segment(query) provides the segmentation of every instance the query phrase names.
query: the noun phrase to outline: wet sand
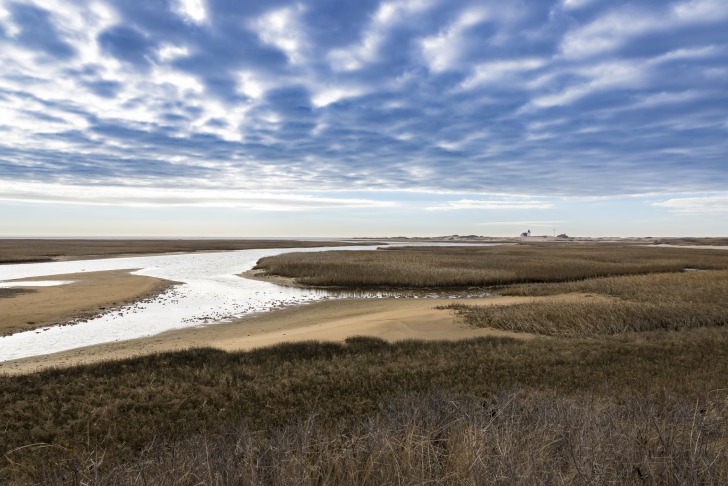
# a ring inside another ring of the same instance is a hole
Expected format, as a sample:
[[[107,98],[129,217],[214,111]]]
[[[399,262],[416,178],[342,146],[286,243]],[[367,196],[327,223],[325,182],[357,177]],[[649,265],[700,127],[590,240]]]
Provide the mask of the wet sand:
[[[170,288],[177,283],[156,278],[129,274],[134,270],[116,270],[114,271],[88,272],[21,279],[16,282],[28,282],[48,280],[73,281],[69,284],[47,287],[21,287],[23,291],[14,293],[8,292],[0,300],[0,336],[60,324],[64,324],[86,320],[120,306],[149,299]]]
[[[435,307],[456,303],[475,305],[507,305],[540,301],[601,299],[605,297],[577,294],[542,297],[506,297],[498,296],[480,299],[348,299],[320,302],[278,310],[240,319],[234,322],[177,330],[145,338],[86,347],[53,354],[21,359],[0,363],[0,373],[23,374],[55,367],[64,367],[200,347],[211,347],[228,351],[242,351],[287,342],[315,340],[340,342],[351,336],[367,336],[378,337],[391,342],[410,339],[429,340],[455,340],[486,336],[506,336],[522,339],[532,339],[533,335],[482,328],[472,328],[455,319],[453,311]]]

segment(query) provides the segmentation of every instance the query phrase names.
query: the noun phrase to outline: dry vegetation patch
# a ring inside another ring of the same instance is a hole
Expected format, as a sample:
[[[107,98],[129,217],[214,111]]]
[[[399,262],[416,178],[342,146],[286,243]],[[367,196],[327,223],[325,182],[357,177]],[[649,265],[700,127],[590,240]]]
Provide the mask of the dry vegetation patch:
[[[373,251],[331,251],[311,253],[289,253],[260,259],[256,268],[270,275],[292,278],[304,285],[373,288],[379,287],[440,288],[507,285],[518,283],[564,282],[596,277],[681,271],[685,268],[704,269],[728,269],[728,254],[717,250],[658,248],[643,246],[611,244],[543,244],[541,245],[442,247],[396,247]]]
[[[728,270],[715,271],[702,271],[601,278],[565,283],[513,286],[501,291],[507,295],[530,296],[556,295],[573,292],[602,294],[618,298],[610,301],[529,303],[510,306],[452,306],[460,318],[469,324],[478,327],[490,327],[504,330],[566,337],[600,335],[640,331],[667,330],[673,331],[708,326],[725,326],[728,322]]]
[[[611,296],[610,300],[571,302],[544,302],[504,306],[453,306],[460,318],[472,326],[567,337],[600,335],[653,330],[676,330],[707,326],[725,326],[728,321],[728,255],[724,251],[686,248],[663,248],[617,244],[569,244],[480,247],[401,247],[375,251],[350,252],[294,253],[260,259],[258,268],[270,274],[294,278],[301,284],[352,287],[501,287],[497,290],[505,295],[536,296],[576,293]]]
[[[483,398],[442,391],[430,393],[403,393],[384,402],[380,410],[365,418],[347,417],[335,423],[322,423],[315,414],[264,432],[239,423],[215,433],[203,433],[178,441],[155,439],[133,460],[112,468],[106,467],[103,454],[97,450],[86,456],[70,456],[57,448],[46,452],[50,465],[38,469],[33,477],[43,483],[196,485],[201,484],[307,484],[330,485],[355,484],[533,484],[725,484],[728,480],[728,457],[725,453],[728,406],[712,393],[696,401],[664,397],[659,400],[640,396],[608,397],[590,395],[569,399],[547,392],[536,393],[516,388]],[[20,474],[12,479],[21,484],[25,478]]]
[[[0,288],[0,298],[7,298],[14,297],[25,294],[33,293],[34,291],[33,289],[15,288]]]
[[[724,477],[728,470],[723,462],[708,464],[720,445],[713,434],[686,442],[690,430],[698,434],[707,413],[692,410],[695,398],[725,387],[728,374],[728,331],[703,329],[676,334],[656,333],[589,340],[540,339],[528,342],[499,337],[447,343],[401,342],[393,345],[371,338],[352,338],[346,344],[314,343],[289,344],[245,353],[195,350],[0,379],[0,440],[5,458],[0,470],[1,483],[107,482],[130,483],[141,473],[170,481],[189,476],[189,485],[204,480],[196,476],[204,472],[226,483],[226,474],[247,474],[252,483],[267,483],[278,464],[282,484],[310,473],[333,483],[344,478],[379,478],[375,465],[394,475],[396,464],[407,465],[398,475],[415,484],[422,479],[467,474],[467,466],[484,461],[477,474],[503,474],[503,480],[533,478],[562,471],[566,482],[584,474],[586,478],[621,477],[629,473],[623,459],[643,468],[643,474],[652,474],[657,482],[673,473],[671,458],[700,477]],[[438,401],[435,390],[446,390],[475,405],[447,412],[448,400]],[[389,402],[400,394],[421,394],[412,400]],[[523,389],[511,398],[503,396],[515,387]],[[720,432],[725,428],[722,408],[718,416]],[[710,406],[701,404],[699,410],[721,406],[720,400]],[[593,457],[602,461],[582,470]],[[632,441],[643,434],[647,442]]]

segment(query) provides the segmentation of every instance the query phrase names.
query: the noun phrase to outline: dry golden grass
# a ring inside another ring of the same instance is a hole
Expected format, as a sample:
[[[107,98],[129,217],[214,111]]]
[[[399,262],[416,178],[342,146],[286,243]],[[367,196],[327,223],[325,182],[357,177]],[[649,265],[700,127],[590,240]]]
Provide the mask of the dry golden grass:
[[[653,244],[687,245],[691,245],[702,246],[706,245],[711,246],[728,246],[728,238],[724,237],[673,237],[669,238],[660,238],[654,240]]]
[[[590,339],[539,339],[527,342],[495,337],[448,343],[404,342],[393,344],[370,338],[352,338],[347,344],[301,343],[243,353],[197,350],[0,379],[0,453],[0,483],[44,483],[130,484],[136,481],[188,484],[244,479],[254,484],[286,484],[294,480],[316,481],[383,480],[377,471],[414,485],[425,479],[456,485],[474,466],[476,477],[503,475],[503,481],[533,481],[544,475],[567,482],[587,478],[627,479],[634,465],[658,484],[671,477],[725,478],[728,473],[727,457],[711,462],[725,448],[725,394],[710,391],[728,387],[728,329],[703,329],[673,333],[648,333]],[[435,390],[449,390],[452,397],[441,400]],[[403,393],[416,398],[390,401]]]
[[[292,278],[305,285],[370,288],[377,287],[439,288],[506,285],[515,283],[572,281],[595,277],[680,271],[685,268],[708,269],[728,269],[728,252],[716,250],[673,248],[611,244],[571,244],[558,244],[478,247],[403,247],[372,251],[331,251],[312,253],[290,253],[261,259],[255,268],[264,270],[267,274]]]
[[[602,294],[629,300],[643,302],[672,302],[679,301],[694,302],[709,305],[728,305],[726,298],[728,294],[728,270],[712,270],[710,271],[688,271],[643,275],[596,278],[579,281],[541,284],[514,285],[501,290],[502,295],[527,296],[540,296],[570,293],[589,293]]]
[[[53,448],[45,454],[50,464],[37,469],[33,478],[44,484],[148,484],[173,485],[224,484],[268,485],[421,484],[455,485],[472,484],[658,484],[662,485],[721,484],[728,482],[728,456],[725,452],[728,429],[726,402],[717,394],[709,394],[695,401],[664,397],[625,396],[617,399],[604,395],[565,399],[552,393],[515,389],[496,394],[486,400],[450,392],[406,393],[385,401],[379,411],[365,418],[345,418],[333,424],[321,422],[315,414],[263,433],[240,423],[216,433],[204,433],[179,441],[153,440],[135,460],[110,469],[101,451],[74,457]],[[25,484],[25,476],[17,475],[9,483]]]
[[[513,306],[455,306],[456,312],[467,323],[474,326],[566,337],[614,334],[626,332],[664,330],[673,331],[699,327],[726,326],[728,322],[728,271],[718,270],[600,278],[567,283],[518,285],[503,290],[503,294],[525,296],[553,295],[573,292],[603,294],[617,298],[617,300],[601,302],[566,302],[521,304]]]

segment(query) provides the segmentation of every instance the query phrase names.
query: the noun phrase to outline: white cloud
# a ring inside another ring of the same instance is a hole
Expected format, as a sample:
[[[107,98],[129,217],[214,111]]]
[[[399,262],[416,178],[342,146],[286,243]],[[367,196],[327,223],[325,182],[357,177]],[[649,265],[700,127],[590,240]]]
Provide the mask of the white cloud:
[[[641,88],[649,82],[654,69],[662,63],[685,59],[699,59],[716,55],[721,51],[712,45],[698,48],[677,49],[656,57],[638,62],[612,60],[555,70],[543,74],[526,84],[531,89],[540,89],[552,82],[560,75],[570,75],[580,79],[557,92],[537,94],[523,110],[529,111],[535,108],[546,108],[554,106],[565,106],[591,94],[613,89],[632,88]],[[701,95],[692,89],[681,93],[660,93],[628,108],[654,106],[658,103],[676,103],[697,98]],[[623,110],[627,108],[619,108],[611,111]]]
[[[436,35],[426,38],[421,41],[422,54],[431,71],[436,72],[441,72],[451,69],[457,65],[465,46],[467,30],[484,21],[488,18],[488,12],[483,9],[472,9],[462,12],[456,20]]]
[[[184,18],[196,23],[204,23],[207,19],[207,13],[205,4],[205,0],[177,0],[175,7],[175,11]]]
[[[577,28],[567,33],[564,38],[561,45],[561,53],[568,58],[582,58],[611,51],[620,47],[636,36],[653,32],[670,30],[680,26],[687,25],[713,23],[728,18],[728,10],[724,0],[693,0],[676,4],[670,10],[656,11],[647,11],[635,8],[631,6],[613,11],[582,27]]]
[[[442,140],[435,142],[435,145],[446,150],[453,151],[462,150],[471,145],[477,143],[481,143],[491,138],[492,134],[489,130],[482,130],[478,131],[472,131],[468,133],[464,133],[458,138],[453,138]]]
[[[268,83],[263,81],[257,74],[251,71],[241,71],[237,73],[238,83],[237,87],[239,92],[255,100],[259,99],[264,95],[266,91],[270,90],[273,86]]]
[[[160,47],[157,54],[158,57],[161,61],[166,62],[177,58],[182,57],[189,55],[189,51],[186,47],[182,46],[177,46],[166,44]]]
[[[364,34],[360,43],[355,46],[343,49],[335,49],[330,52],[327,57],[333,69],[337,71],[355,71],[362,68],[365,65],[375,62],[379,56],[379,50],[385,38],[384,33],[377,29],[371,29]]]
[[[572,72],[586,79],[584,82],[572,85],[560,92],[536,97],[529,103],[529,108],[536,107],[540,108],[567,105],[593,93],[609,89],[620,88],[634,88],[642,86],[647,76],[647,69],[640,63],[611,61],[576,69]]]
[[[695,90],[686,90],[688,91],[676,92],[662,92],[644,97],[640,101],[629,107],[630,108],[649,108],[661,106],[668,104],[675,104],[693,101],[705,95],[706,94]]]
[[[312,98],[312,103],[315,107],[320,108],[344,99],[355,97],[363,95],[366,92],[361,88],[350,86],[324,86],[322,87],[318,87],[317,92]]]
[[[509,60],[482,63],[476,66],[473,70],[472,75],[467,78],[460,86],[464,89],[469,89],[486,84],[499,82],[505,78],[509,78],[518,73],[535,70],[540,68],[546,65],[546,60],[537,58],[525,58],[521,59]]]
[[[299,21],[302,7],[298,6],[296,7],[288,7],[272,11],[265,14],[260,17],[253,23],[252,28],[257,32],[259,37],[263,42],[275,46],[286,53],[289,61],[293,64],[299,64],[303,62],[305,58],[304,51],[308,43],[306,37],[303,27]]]
[[[394,202],[351,198],[320,197],[301,194],[292,194],[281,192],[255,192],[239,190],[208,188],[187,189],[177,188],[110,186],[82,186],[40,183],[35,182],[21,183],[14,181],[0,181],[0,200],[18,202],[93,205],[108,205],[130,207],[176,206],[238,208],[272,211],[288,211],[333,208],[382,208],[395,206]]]
[[[574,10],[582,8],[594,2],[596,0],[563,0],[563,8],[570,10]]]
[[[672,9],[672,17],[680,21],[689,22],[695,22],[706,23],[713,22],[728,18],[728,9],[724,0],[691,0],[676,4]]]
[[[709,57],[721,54],[722,50],[713,45],[696,48],[683,48],[674,50],[654,58],[648,60],[649,63],[658,64],[675,60],[690,59],[697,59]]]
[[[673,198],[663,201],[651,203],[652,206],[665,208],[673,212],[686,214],[705,213],[709,214],[720,213],[728,213],[728,195],[717,195],[715,196],[687,197],[677,198]]]
[[[655,30],[663,21],[653,15],[649,15],[632,9],[628,9],[620,11],[612,12],[601,17],[586,26],[575,29],[567,33],[561,45],[561,52],[568,58],[580,58],[615,49],[621,45],[634,35]]]
[[[381,3],[362,35],[360,41],[356,44],[341,48],[331,50],[327,55],[328,60],[335,71],[356,71],[364,66],[375,62],[379,59],[381,47],[392,29],[403,22],[410,21],[412,17],[430,8],[433,2],[432,0],[401,0],[399,1],[388,1]]]
[[[566,223],[567,221],[559,220],[561,221],[503,221],[485,222],[477,223],[478,225],[491,226],[516,226],[545,227],[551,227],[555,225]]]
[[[20,29],[13,23],[10,18],[11,16],[9,11],[5,7],[1,2],[0,5],[0,27],[2,27],[6,34],[8,36],[12,38],[16,37],[20,33]]]
[[[454,201],[450,201],[439,205],[426,208],[431,211],[443,211],[473,209],[498,210],[529,209],[547,209],[553,207],[553,203],[531,199],[510,198],[497,200],[495,199],[486,200],[464,199]]]

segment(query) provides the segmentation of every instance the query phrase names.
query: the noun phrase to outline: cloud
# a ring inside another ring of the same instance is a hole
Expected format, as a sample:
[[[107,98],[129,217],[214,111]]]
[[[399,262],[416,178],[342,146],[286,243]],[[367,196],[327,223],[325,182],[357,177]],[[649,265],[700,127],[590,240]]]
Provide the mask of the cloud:
[[[208,17],[204,0],[178,0],[175,9],[177,13],[187,20],[197,23],[204,23]]]
[[[671,8],[664,9],[659,7],[648,9],[636,7],[630,5],[612,10],[589,23],[569,31],[564,37],[561,47],[562,55],[571,58],[578,58],[600,54],[620,48],[635,38],[694,25],[718,23],[728,18],[728,13],[723,2],[719,0],[693,0],[672,3]]]
[[[563,0],[563,7],[566,9],[573,10],[582,8],[593,3],[596,0]]]
[[[529,105],[541,108],[546,107],[567,105],[593,94],[608,90],[636,88],[643,84],[646,76],[644,69],[638,63],[624,62],[614,62],[610,61],[576,69],[572,72],[585,81],[575,83],[560,92],[535,97]]]
[[[485,210],[507,210],[538,209],[547,209],[553,207],[553,203],[544,201],[532,200],[525,200],[517,198],[509,198],[507,199],[498,199],[482,200],[464,199],[448,202],[435,206],[428,207],[427,210],[434,211],[444,211],[470,209]]]
[[[297,211],[344,208],[386,208],[395,206],[395,202],[362,199],[323,197],[301,194],[295,194],[214,189],[151,188],[122,186],[84,186],[35,183],[27,183],[20,187],[0,181],[0,200],[18,202],[88,205],[108,205],[134,207],[165,207],[174,206],[224,208],[241,208],[270,211]]]
[[[304,31],[299,24],[300,7],[288,7],[268,12],[258,18],[252,23],[252,27],[258,34],[261,40],[266,43],[276,47],[285,53],[290,63],[297,64],[303,61],[303,52],[306,47],[307,42]]]
[[[101,33],[98,38],[99,44],[104,51],[120,60],[127,62],[133,65],[147,67],[152,61],[153,53],[155,46],[154,42],[149,40],[144,34],[137,29],[125,26],[116,26]]]
[[[510,7],[494,1],[384,0],[348,0],[244,2],[229,0],[179,0],[144,2],[102,0],[0,2],[0,180],[12,187],[35,183],[108,187],[140,186],[161,191],[232,188],[238,194],[220,193],[239,201],[239,193],[317,194],[340,191],[405,191],[460,194],[452,202],[424,204],[432,209],[540,209],[550,197],[658,193],[712,193],[728,187],[725,70],[728,60],[728,27],[721,2],[708,0],[631,4],[577,0],[521,3]],[[490,194],[524,194],[532,200],[487,198]]]
[[[568,222],[569,221],[560,220],[558,221],[503,221],[485,222],[477,223],[478,225],[491,226],[517,226],[546,227],[550,227]]]
[[[462,86],[464,89],[468,89],[486,84],[502,82],[503,79],[522,72],[535,70],[542,67],[546,64],[546,60],[535,58],[518,59],[489,62],[478,64],[473,70],[473,74],[463,81]]]
[[[28,49],[42,52],[58,60],[67,60],[77,55],[77,51],[68,41],[64,39],[53,21],[53,17],[50,11],[31,5],[16,3],[9,3],[9,10],[13,25],[12,36],[18,43]]]
[[[687,197],[679,197],[651,203],[652,206],[669,209],[669,211],[681,214],[717,214],[728,213],[728,195],[713,195],[711,196]]]
[[[430,69],[435,72],[439,72],[462,66],[460,54],[466,49],[467,35],[469,30],[488,19],[488,12],[481,8],[472,8],[461,12],[456,19],[435,35],[421,40],[422,53]]]

